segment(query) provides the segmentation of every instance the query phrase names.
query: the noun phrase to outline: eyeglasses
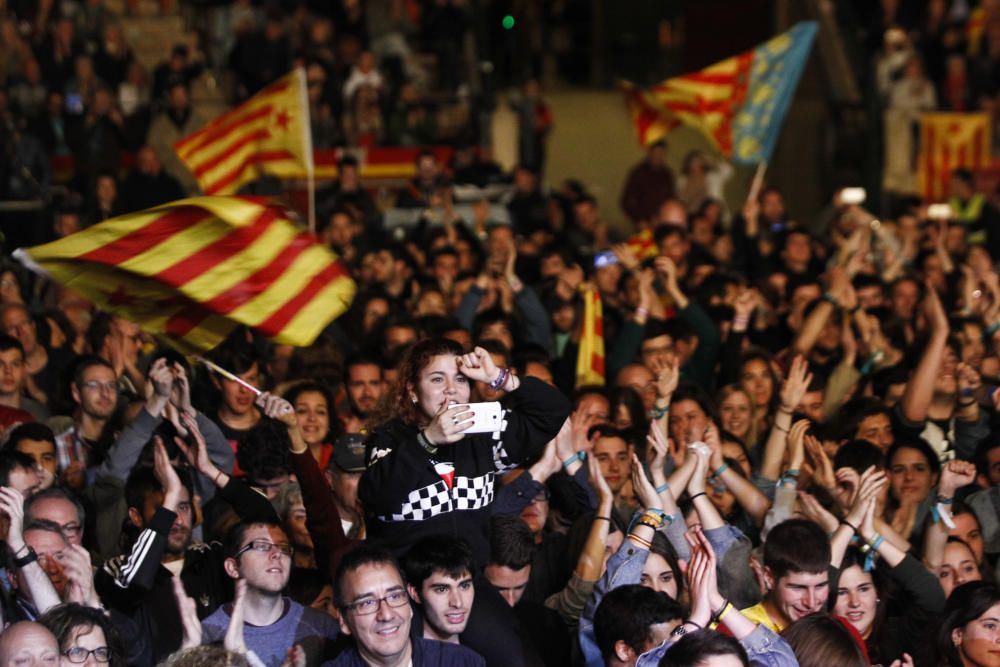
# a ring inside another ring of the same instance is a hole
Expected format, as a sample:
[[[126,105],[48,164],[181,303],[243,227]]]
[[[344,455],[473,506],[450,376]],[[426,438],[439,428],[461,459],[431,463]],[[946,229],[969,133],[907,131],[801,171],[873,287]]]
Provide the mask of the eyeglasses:
[[[70,524],[61,525],[62,532],[68,537],[74,537],[78,536],[81,532],[81,525],[77,523],[68,523]]]
[[[84,382],[81,384],[82,388],[94,391],[105,390],[109,392],[117,392],[117,381],[106,382],[104,383],[94,380]]]
[[[112,653],[110,648],[106,646],[99,647],[91,650],[75,646],[63,651],[63,655],[72,663],[85,663],[91,654],[98,662],[105,663],[109,662]]]
[[[382,597],[378,598],[373,597],[364,599],[346,606],[347,609],[352,609],[356,615],[370,615],[376,613],[379,609],[383,600],[390,608],[398,608],[407,604],[409,599],[407,593],[403,590],[395,590]]]
[[[294,548],[288,544],[276,544],[262,540],[254,540],[236,552],[234,558],[238,558],[239,556],[252,550],[262,554],[270,554],[275,548],[285,556],[292,557],[294,553]]]

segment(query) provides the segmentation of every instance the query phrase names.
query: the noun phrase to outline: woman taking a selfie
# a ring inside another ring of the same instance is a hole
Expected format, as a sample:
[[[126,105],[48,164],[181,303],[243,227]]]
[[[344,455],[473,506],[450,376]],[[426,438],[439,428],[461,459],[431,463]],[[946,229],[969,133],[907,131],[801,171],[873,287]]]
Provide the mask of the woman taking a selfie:
[[[507,369],[497,368],[488,353],[480,347],[465,355],[457,344],[444,338],[416,342],[402,362],[396,385],[373,423],[377,425],[367,443],[368,467],[360,480],[359,495],[367,516],[368,539],[399,554],[426,535],[447,534],[466,539],[480,568],[485,565],[489,554],[489,506],[494,499],[494,476],[536,457],[558,433],[570,410],[569,402],[558,390],[532,377],[519,378]],[[468,404],[472,382],[481,382],[507,392],[496,432],[468,433],[476,418]]]

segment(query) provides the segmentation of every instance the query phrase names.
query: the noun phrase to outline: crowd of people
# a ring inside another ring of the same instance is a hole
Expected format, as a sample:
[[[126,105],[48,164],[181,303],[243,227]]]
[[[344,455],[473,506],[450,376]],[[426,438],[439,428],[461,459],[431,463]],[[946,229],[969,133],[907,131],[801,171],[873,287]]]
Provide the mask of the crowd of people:
[[[878,219],[854,198],[840,196],[808,225],[788,215],[781,190],[769,186],[731,213],[718,198],[729,169],[694,153],[677,179],[667,165],[670,144],[657,142],[627,176],[619,203],[632,228],[624,235],[578,181],[549,191],[539,175],[549,117],[529,105],[525,114],[540,122],[504,201],[455,208],[455,185],[485,185],[505,177],[482,153],[462,148],[444,165],[428,150],[417,157],[416,177],[396,194],[395,206],[419,212],[416,225],[389,230],[352,157],[341,159],[336,183],[318,193],[317,237],[339,255],[359,288],[351,307],[308,347],[291,348],[241,328],[207,357],[238,380],[188,359],[118,314],[101,311],[70,290],[0,262],[0,614],[0,665],[160,665],[555,666],[996,667],[1000,658],[1000,287],[1000,213],[963,170],[953,173],[950,215],[931,215],[919,201]],[[1,3],[5,79],[0,104],[18,156],[53,155],[66,148],[67,113],[92,119],[81,163],[96,190],[92,206],[55,209],[51,234],[61,237],[161,196],[169,201],[190,186],[165,174],[155,145],[135,144],[138,171],[122,205],[116,190],[120,156],[103,142],[124,127],[114,116],[132,72],[100,3]],[[381,80],[365,26],[379,4],[344,1],[331,18],[304,24],[308,38],[333,44],[334,67],[309,65],[310,77],[329,76],[339,100],[357,99]],[[281,15],[268,11],[258,32],[234,29],[258,16],[251,2],[235,2],[218,16],[232,21],[235,42],[212,45],[240,72],[237,95],[247,95],[281,73],[294,56]],[[188,87],[201,68],[178,48],[154,85],[165,123],[188,123]],[[581,350],[594,351],[583,300],[601,297],[601,384],[578,372]],[[26,102],[34,102],[53,145],[32,152]],[[434,32],[442,61],[456,57],[454,34]],[[336,67],[346,42],[358,46],[351,70]],[[462,4],[430,1],[426,17]],[[17,168],[4,183],[35,187]],[[277,59],[272,71],[254,64],[261,53]],[[90,56],[74,50],[77,37],[91,41]],[[50,84],[24,87],[20,71]]]

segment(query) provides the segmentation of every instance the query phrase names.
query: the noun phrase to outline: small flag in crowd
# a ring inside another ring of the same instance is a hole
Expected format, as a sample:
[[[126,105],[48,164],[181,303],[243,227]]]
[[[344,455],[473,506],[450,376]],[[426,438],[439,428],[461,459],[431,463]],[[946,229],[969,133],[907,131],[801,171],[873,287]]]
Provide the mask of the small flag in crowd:
[[[163,335],[186,353],[212,349],[239,325],[252,326],[277,342],[300,346],[310,345],[328,324],[348,308],[356,288],[342,262],[313,236],[293,223],[285,210],[257,197],[198,197],[175,202],[155,208],[114,218],[49,244],[15,251],[15,256],[28,267],[87,297],[101,308],[139,323],[145,331]]]
[[[660,253],[655,241],[652,230],[645,229],[628,238],[625,243],[639,261],[658,256]]]
[[[605,351],[603,331],[603,311],[601,298],[599,292],[592,287],[586,287],[582,293],[584,304],[584,313],[577,360],[576,375],[576,386],[593,385],[605,385]]]
[[[922,196],[929,201],[940,201],[947,195],[952,171],[959,168],[976,169],[987,167],[991,162],[991,129],[989,113],[926,113],[921,116],[921,134],[918,167],[919,186]]]
[[[191,171],[205,194],[210,195],[234,194],[243,185],[267,174],[283,178],[310,178],[313,173],[313,154],[305,72],[299,68],[261,91],[239,106],[214,120],[201,130],[182,139],[173,146],[176,153]]]
[[[781,126],[817,33],[816,22],[800,22],[788,31],[752,49],[695,72],[666,80],[648,89],[640,90],[625,82],[621,87],[640,143],[644,146],[656,141],[679,124],[692,126],[700,130],[723,156],[738,164],[755,164],[770,160]]]

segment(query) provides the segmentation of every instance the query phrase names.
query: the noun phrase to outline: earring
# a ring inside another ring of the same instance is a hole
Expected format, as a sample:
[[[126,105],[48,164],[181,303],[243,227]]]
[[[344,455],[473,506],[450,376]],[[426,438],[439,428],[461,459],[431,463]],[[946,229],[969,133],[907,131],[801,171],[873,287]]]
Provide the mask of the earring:
[[[876,598],[876,602],[878,605],[881,601],[880,598]]]
[[[411,399],[412,403],[415,404],[419,401],[418,400],[416,396],[412,394]]]

